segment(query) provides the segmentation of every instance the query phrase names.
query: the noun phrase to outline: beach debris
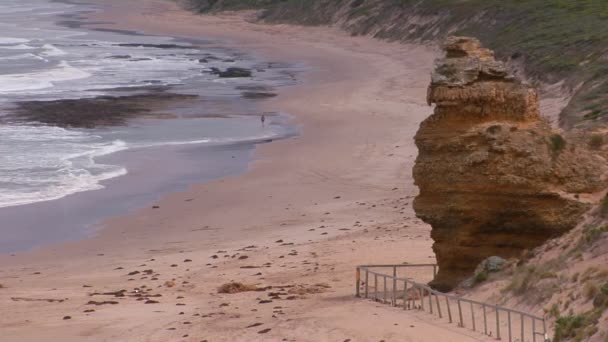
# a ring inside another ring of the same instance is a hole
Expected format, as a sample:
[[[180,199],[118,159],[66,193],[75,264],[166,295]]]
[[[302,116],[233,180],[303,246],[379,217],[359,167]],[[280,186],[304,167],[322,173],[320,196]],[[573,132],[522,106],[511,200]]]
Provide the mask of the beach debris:
[[[38,302],[61,303],[67,300],[68,299],[53,299],[39,298],[41,299],[35,298],[15,297],[11,297],[11,300],[14,301],[19,301],[34,302],[38,301]]]
[[[208,72],[212,74],[217,75],[222,78],[241,78],[252,77],[252,71],[248,69],[239,67],[230,67],[223,71],[217,68],[213,67],[208,71]]]
[[[124,297],[127,290],[121,290],[117,291],[100,293],[97,292],[89,294],[89,296],[109,296],[120,297]]]
[[[87,305],[94,305],[98,306],[103,305],[115,305],[120,303],[116,301],[90,301],[85,304]]]
[[[271,329],[269,328],[265,329],[264,329],[260,331],[258,331],[258,334],[265,334],[271,331]]]
[[[330,285],[323,283],[317,283],[319,284],[310,285],[302,284],[296,285],[289,289],[288,292],[290,294],[300,295],[311,294],[317,294],[325,292],[331,287]]]
[[[170,280],[168,282],[167,280],[164,284],[165,287],[169,287],[170,288],[175,286],[176,285],[174,281]]]
[[[63,320],[69,320],[73,317],[69,316],[65,316],[64,315]]]
[[[246,327],[246,329],[256,327],[261,326],[264,324],[262,323],[256,323],[252,324]]]
[[[263,291],[266,289],[264,288],[258,288],[257,286],[253,285],[249,285],[238,282],[230,282],[222,285],[218,288],[218,293],[231,294],[246,292]]]

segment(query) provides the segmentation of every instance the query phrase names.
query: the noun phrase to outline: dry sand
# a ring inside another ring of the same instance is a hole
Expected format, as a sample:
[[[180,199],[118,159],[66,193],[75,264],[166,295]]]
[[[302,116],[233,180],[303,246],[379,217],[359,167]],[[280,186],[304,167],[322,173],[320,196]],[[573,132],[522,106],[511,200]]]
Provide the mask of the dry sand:
[[[486,340],[482,335],[439,321],[424,313],[406,311],[354,298],[354,268],[362,263],[434,262],[428,226],[416,219],[410,204],[417,191],[410,174],[417,152],[412,139],[420,123],[431,111],[424,102],[435,51],[428,47],[381,42],[367,37],[351,37],[335,29],[249,24],[240,16],[197,17],[179,9],[174,4],[155,0],[96,0],[112,6],[94,19],[110,19],[117,24],[110,27],[185,37],[211,37],[269,60],[303,62],[310,68],[299,85],[284,89],[277,98],[265,101],[264,109],[291,113],[301,129],[302,136],[257,147],[252,167],[243,175],[194,186],[188,191],[167,196],[158,203],[159,209],[144,208],[128,216],[109,220],[95,238],[0,258],[0,341],[13,341],[421,341],[455,341]],[[272,291],[218,295],[217,286],[232,280],[262,287],[275,286]],[[276,286],[300,286],[310,292],[282,290]],[[269,292],[287,292],[268,303]],[[117,295],[90,295],[127,290]],[[143,292],[146,300],[137,300]]]

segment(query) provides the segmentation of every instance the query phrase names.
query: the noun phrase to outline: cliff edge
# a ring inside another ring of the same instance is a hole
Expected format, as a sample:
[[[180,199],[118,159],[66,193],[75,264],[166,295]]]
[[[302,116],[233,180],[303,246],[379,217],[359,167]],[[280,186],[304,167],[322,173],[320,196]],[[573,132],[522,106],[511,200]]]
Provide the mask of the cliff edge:
[[[422,123],[415,137],[419,153],[414,169],[414,179],[421,192],[414,202],[415,213],[432,227],[433,247],[440,269],[432,285],[441,290],[450,290],[471,274],[480,262],[490,256],[517,257],[525,250],[537,247],[549,239],[560,235],[576,226],[593,202],[591,194],[605,187],[605,160],[570,142],[540,118],[537,91],[509,74],[504,64],[495,60],[493,52],[482,47],[477,39],[465,37],[449,37],[444,45],[445,57],[438,60],[428,91],[428,103],[436,106],[433,114]]]

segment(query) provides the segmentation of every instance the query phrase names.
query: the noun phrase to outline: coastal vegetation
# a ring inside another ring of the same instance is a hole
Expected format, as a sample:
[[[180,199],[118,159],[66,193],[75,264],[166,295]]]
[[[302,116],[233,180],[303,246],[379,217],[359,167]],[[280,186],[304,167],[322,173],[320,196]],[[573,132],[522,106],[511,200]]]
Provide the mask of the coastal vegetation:
[[[528,80],[549,83],[563,82],[564,92],[572,92],[572,99],[562,112],[560,122],[563,127],[593,127],[599,122],[608,122],[608,30],[608,2],[601,0],[568,1],[564,0],[527,0],[513,1],[491,0],[328,0],[190,0],[191,5],[198,11],[205,12],[227,10],[260,9],[260,19],[269,22],[284,22],[305,25],[322,25],[337,24],[354,35],[368,35],[392,41],[419,42],[438,41],[451,34],[474,36],[486,46],[494,50],[501,59],[510,61],[511,66],[522,70]]]

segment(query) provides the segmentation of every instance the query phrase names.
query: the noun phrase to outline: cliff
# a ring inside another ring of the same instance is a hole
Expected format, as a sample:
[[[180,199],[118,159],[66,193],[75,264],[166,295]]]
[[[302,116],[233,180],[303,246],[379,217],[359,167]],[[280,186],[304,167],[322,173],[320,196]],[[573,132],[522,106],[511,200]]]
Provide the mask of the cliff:
[[[414,169],[414,179],[421,191],[414,203],[415,214],[432,226],[433,247],[440,269],[432,284],[442,290],[449,290],[471,274],[477,265],[488,256],[518,257],[522,251],[530,249],[575,227],[591,204],[584,195],[597,191],[604,186],[605,162],[599,157],[569,142],[567,138],[554,131],[540,118],[537,92],[508,73],[504,64],[495,60],[493,52],[482,47],[476,38],[450,37],[444,46],[446,56],[437,62],[428,91],[428,103],[436,105],[434,113],[423,122],[415,138],[419,153]]]
[[[561,82],[561,92],[570,99],[560,116],[561,127],[569,129],[576,127],[591,130],[608,122],[608,26],[605,21],[608,16],[608,2],[603,0],[568,1],[558,0],[528,0],[524,1],[480,0],[455,1],[435,0],[181,0],[188,1],[192,9],[201,12],[210,12],[226,10],[258,9],[260,20],[272,23],[288,23],[306,25],[336,25],[355,35],[368,35],[392,41],[421,42],[438,42],[453,34],[474,36],[496,51],[500,59],[509,61],[510,65],[522,71],[528,79],[549,84]]]

